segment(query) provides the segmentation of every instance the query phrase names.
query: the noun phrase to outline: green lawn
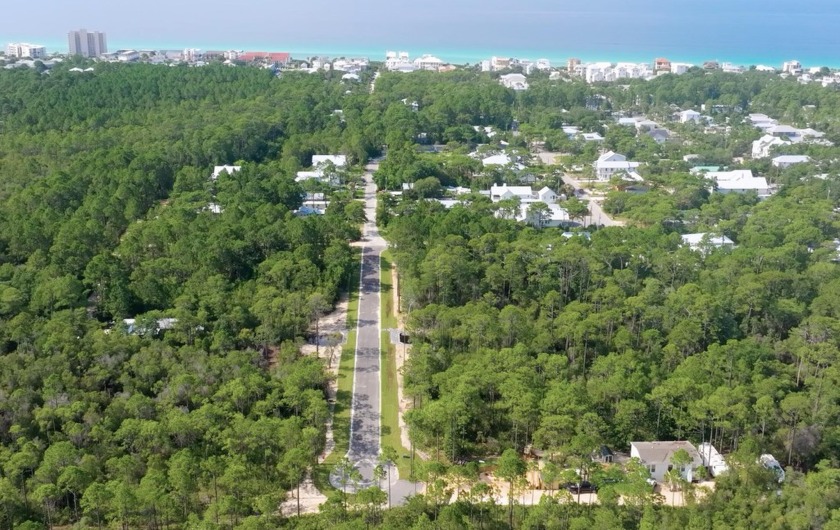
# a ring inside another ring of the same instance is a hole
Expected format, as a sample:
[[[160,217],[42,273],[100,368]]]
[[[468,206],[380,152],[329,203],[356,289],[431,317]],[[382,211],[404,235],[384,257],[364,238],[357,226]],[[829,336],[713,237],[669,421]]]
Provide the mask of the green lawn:
[[[410,477],[410,455],[402,446],[400,437],[399,420],[399,408],[397,388],[397,347],[391,343],[389,333],[385,330],[397,327],[397,320],[394,313],[391,257],[390,252],[384,251],[381,257],[381,317],[382,321],[381,348],[381,398],[382,402],[381,435],[381,443],[383,447],[390,447],[396,450],[399,457],[397,462],[400,478],[406,478]]]
[[[349,281],[349,294],[347,314],[347,340],[342,349],[337,378],[337,390],[336,401],[333,411],[333,434],[335,446],[331,454],[326,458],[324,462],[316,467],[313,474],[313,479],[317,488],[325,494],[334,489],[329,482],[329,475],[332,469],[346,454],[349,449],[349,441],[354,367],[355,361],[356,326],[358,317],[359,297],[360,269],[355,268]],[[354,248],[359,264],[361,261],[361,251]]]

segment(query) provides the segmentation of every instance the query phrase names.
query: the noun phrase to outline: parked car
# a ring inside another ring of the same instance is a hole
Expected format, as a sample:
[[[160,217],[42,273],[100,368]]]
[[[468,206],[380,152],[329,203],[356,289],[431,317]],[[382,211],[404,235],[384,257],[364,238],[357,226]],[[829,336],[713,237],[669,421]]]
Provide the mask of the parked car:
[[[584,493],[596,493],[598,490],[598,486],[587,481],[585,481],[578,483],[569,483],[564,486],[569,492],[573,494]]]

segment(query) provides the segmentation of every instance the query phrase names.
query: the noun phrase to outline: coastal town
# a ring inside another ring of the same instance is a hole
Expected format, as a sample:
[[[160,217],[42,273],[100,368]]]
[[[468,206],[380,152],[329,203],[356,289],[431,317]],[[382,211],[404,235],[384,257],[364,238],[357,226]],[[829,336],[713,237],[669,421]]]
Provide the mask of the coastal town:
[[[110,62],[200,66],[218,62],[231,66],[256,66],[277,71],[296,70],[313,73],[328,71],[342,72],[346,79],[358,79],[358,75],[372,66],[395,72],[410,72],[419,71],[448,72],[461,69],[477,69],[482,72],[500,72],[499,80],[505,87],[525,91],[528,87],[527,77],[533,74],[548,75],[553,80],[578,78],[590,83],[615,82],[632,79],[651,79],[664,74],[684,74],[693,68],[731,73],[742,73],[752,70],[777,74],[784,78],[791,76],[804,84],[815,82],[827,86],[840,82],[840,72],[835,72],[823,65],[804,66],[797,60],[787,61],[778,66],[762,65],[739,65],[724,61],[709,60],[699,64],[680,62],[658,57],[647,63],[598,61],[588,62],[572,57],[564,64],[554,64],[546,58],[529,59],[494,55],[475,64],[455,64],[431,54],[423,54],[412,58],[408,51],[387,51],[383,58],[314,56],[294,57],[289,52],[277,51],[177,49],[120,49],[109,52],[105,32],[81,30],[71,31],[68,35],[68,52],[48,51],[44,45],[21,42],[7,43],[4,53],[0,53],[0,66],[7,68],[34,67],[35,61],[47,68],[67,57],[77,56]]]
[[[433,54],[386,51],[379,57],[307,55],[279,51],[110,49],[104,31],[70,30],[66,52],[27,42],[8,43],[0,59],[0,176],[0,355],[10,374],[0,384],[0,528],[116,527],[261,529],[286,527],[481,528],[695,528],[735,505],[767,527],[788,510],[805,519],[840,522],[837,419],[840,396],[840,70],[791,60],[777,65],[739,65],[715,59],[694,64],[656,56],[646,63],[492,56],[471,64],[455,64]],[[730,512],[713,529],[727,528]]]

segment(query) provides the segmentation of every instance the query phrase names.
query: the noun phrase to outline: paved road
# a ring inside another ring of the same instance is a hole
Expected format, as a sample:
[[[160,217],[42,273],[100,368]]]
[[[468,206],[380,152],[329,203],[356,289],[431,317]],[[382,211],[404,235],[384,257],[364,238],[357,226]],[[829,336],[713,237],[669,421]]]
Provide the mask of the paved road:
[[[562,177],[565,183],[570,185],[577,190],[582,190],[583,194],[578,196],[583,200],[588,201],[590,216],[585,220],[587,225],[592,224],[606,226],[624,226],[623,222],[612,219],[602,208],[600,202],[604,199],[601,197],[593,197],[589,195],[586,189],[582,187],[580,182],[572,178],[564,173]]]
[[[351,436],[347,457],[361,473],[362,481],[357,485],[362,488],[377,484],[373,473],[380,451],[381,423],[381,390],[380,357],[381,322],[380,317],[380,254],[387,246],[385,240],[380,236],[375,223],[376,201],[376,187],[371,174],[377,169],[377,164],[369,164],[365,176],[364,201],[367,220],[363,227],[361,244],[362,254],[360,294],[355,351],[355,364],[351,416]],[[407,495],[414,493],[414,485],[398,478],[396,467],[391,467],[391,486],[392,504],[401,504]],[[330,480],[337,489],[342,486],[338,477],[333,475]],[[389,488],[387,482],[383,481],[380,485],[386,492]]]

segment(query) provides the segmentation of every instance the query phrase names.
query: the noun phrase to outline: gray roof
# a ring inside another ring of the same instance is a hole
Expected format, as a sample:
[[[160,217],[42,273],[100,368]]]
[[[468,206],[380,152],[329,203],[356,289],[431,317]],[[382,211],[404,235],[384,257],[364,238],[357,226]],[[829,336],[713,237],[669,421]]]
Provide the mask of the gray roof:
[[[652,442],[631,442],[631,447],[635,447],[641,460],[647,463],[653,463],[657,462],[670,463],[671,458],[676,451],[684,448],[693,459],[701,460],[701,457],[694,446],[688,441],[654,441]]]

